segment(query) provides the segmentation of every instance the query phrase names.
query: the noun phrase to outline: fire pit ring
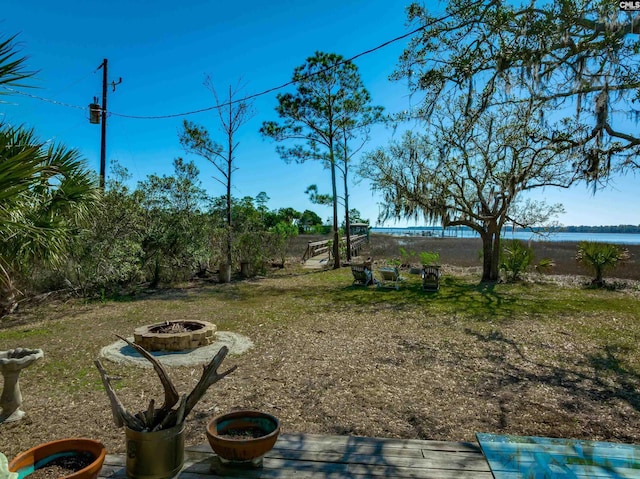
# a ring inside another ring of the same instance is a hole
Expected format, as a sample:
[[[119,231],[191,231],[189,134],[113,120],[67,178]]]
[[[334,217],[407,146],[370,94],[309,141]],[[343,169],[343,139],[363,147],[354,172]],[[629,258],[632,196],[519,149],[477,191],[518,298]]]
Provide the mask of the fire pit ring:
[[[139,327],[134,330],[134,342],[148,351],[180,351],[199,348],[210,344],[215,341],[216,326],[210,322],[197,320],[178,320],[174,321],[167,321],[160,323]]]

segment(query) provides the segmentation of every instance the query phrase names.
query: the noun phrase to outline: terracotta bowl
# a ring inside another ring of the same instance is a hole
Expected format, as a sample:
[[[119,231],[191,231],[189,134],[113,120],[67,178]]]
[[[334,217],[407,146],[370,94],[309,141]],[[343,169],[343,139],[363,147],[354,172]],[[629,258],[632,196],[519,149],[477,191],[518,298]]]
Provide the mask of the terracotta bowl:
[[[69,438],[41,444],[17,455],[9,464],[9,471],[18,473],[20,478],[26,476],[35,470],[41,467],[46,466],[48,462],[60,457],[69,456],[78,453],[88,452],[94,457],[94,461],[86,467],[68,476],[63,479],[96,479],[102,467],[106,454],[106,449],[102,443],[95,440],[83,438]]]
[[[233,462],[249,462],[260,458],[273,448],[280,431],[280,422],[276,417],[263,412],[247,410],[240,410],[218,416],[214,418],[208,423],[206,431],[207,438],[214,452],[222,459]]]

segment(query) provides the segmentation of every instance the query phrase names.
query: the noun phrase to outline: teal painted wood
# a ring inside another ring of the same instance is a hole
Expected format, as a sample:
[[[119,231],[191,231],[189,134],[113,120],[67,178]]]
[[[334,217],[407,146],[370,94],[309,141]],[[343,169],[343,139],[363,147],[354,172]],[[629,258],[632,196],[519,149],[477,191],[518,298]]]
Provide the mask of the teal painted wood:
[[[521,478],[532,479],[561,478],[592,479],[640,479],[640,446],[616,443],[553,438],[502,435],[477,433],[478,441],[496,479],[517,479]]]

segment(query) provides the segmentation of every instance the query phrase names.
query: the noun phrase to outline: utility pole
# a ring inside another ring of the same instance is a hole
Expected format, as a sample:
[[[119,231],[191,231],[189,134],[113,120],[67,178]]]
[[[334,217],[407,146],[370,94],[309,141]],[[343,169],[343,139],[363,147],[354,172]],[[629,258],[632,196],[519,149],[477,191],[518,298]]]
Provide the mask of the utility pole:
[[[106,57],[97,69],[103,68],[102,97],[101,117],[102,121],[101,130],[101,146],[100,169],[100,187],[103,191],[105,187],[106,169],[106,150],[107,102],[108,65],[108,61]],[[122,82],[122,78],[119,78],[118,82],[113,81],[112,83],[113,91],[115,91],[115,87]]]
[[[106,58],[101,65],[103,72],[102,97],[102,107],[101,144],[100,173],[100,187],[104,192],[106,173],[106,132],[107,110],[107,86],[108,62]]]

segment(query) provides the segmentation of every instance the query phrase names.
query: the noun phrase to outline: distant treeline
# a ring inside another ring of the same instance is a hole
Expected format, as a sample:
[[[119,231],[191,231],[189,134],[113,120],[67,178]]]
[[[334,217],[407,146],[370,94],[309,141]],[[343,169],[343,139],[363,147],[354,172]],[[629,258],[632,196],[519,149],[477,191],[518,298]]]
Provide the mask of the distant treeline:
[[[553,228],[553,232],[580,233],[627,233],[636,234],[640,233],[640,225],[621,225],[613,226],[615,225],[603,226],[587,226],[582,225],[578,226],[566,226]]]

